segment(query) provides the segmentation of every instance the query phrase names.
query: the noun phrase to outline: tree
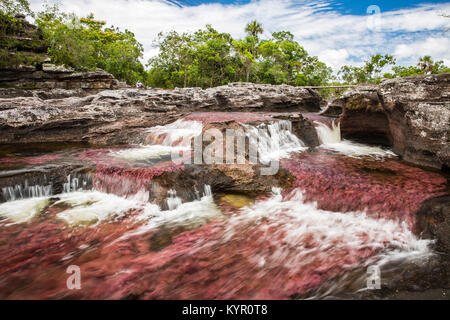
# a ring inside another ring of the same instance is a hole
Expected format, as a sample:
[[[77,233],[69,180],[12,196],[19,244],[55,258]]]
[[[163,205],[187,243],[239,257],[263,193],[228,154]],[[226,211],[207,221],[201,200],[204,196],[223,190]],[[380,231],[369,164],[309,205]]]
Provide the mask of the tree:
[[[32,16],[33,14],[30,8],[30,5],[28,0],[0,0],[0,11],[7,14],[14,16],[19,14],[28,15]]]
[[[249,36],[256,38],[259,38],[259,35],[264,33],[262,26],[263,25],[255,20],[254,20],[247,24],[245,30]]]
[[[434,61],[431,56],[425,56],[421,58],[420,57],[418,64],[417,63],[418,68],[420,68],[424,74],[433,74],[444,73],[444,70],[448,72],[448,68],[445,66],[443,61]]]
[[[363,67],[347,66],[343,66],[338,73],[341,79],[346,83],[350,84],[371,83],[379,83],[383,77],[380,75],[385,67],[390,65],[394,66],[396,64],[396,60],[393,55],[384,54],[386,55],[377,54],[373,55],[365,62]]]
[[[198,83],[204,87],[211,87],[228,83],[232,79],[235,72],[236,60],[231,54],[232,52],[232,44],[233,40],[230,34],[224,33],[220,33],[210,25],[207,25],[205,30],[199,30],[194,35],[195,46],[196,48],[195,58],[198,68]]]
[[[259,78],[262,83],[279,84],[286,83],[292,85],[319,85],[325,83],[331,74],[331,70],[323,63],[319,61],[317,57],[312,57],[308,55],[307,51],[296,42],[292,33],[285,31],[272,33],[272,39],[261,42],[258,50],[261,54],[262,58],[259,68]]]
[[[161,33],[158,40],[155,44],[159,51],[158,55],[149,60],[148,66],[151,68],[146,81],[148,85],[169,88],[185,86],[198,86],[205,87],[219,85],[236,80],[237,69],[241,69],[242,65],[238,56],[232,54],[233,46],[233,38],[228,34],[219,32],[207,24],[206,29],[201,29],[192,34],[185,33],[181,35],[174,31],[165,34]]]
[[[251,51],[254,51],[255,45],[255,38],[251,37],[246,37],[245,39],[237,40],[233,40],[233,47],[240,59],[242,64],[243,64],[246,78],[246,82],[250,82],[250,77],[252,66],[255,61],[254,53],[253,55]]]
[[[365,70],[368,74],[369,83],[370,82],[380,82],[381,78],[381,73],[384,68],[389,65],[394,65],[396,64],[396,60],[393,55],[384,54],[386,55],[377,54],[372,56],[371,56],[369,61],[366,61],[365,66]]]
[[[159,54],[150,60],[148,65],[150,69],[147,79],[148,85],[170,88],[181,86],[194,86],[209,87],[225,84],[236,81],[243,81],[275,84],[308,85],[317,85],[325,83],[331,74],[331,70],[316,57],[309,56],[305,49],[296,42],[292,33],[285,31],[275,32],[270,40],[260,40],[259,36],[263,31],[261,24],[255,21],[246,26],[247,37],[240,39],[234,39],[228,34],[219,32],[209,25],[191,34],[180,35],[175,32],[161,34],[156,45],[159,49]]]
[[[369,81],[369,75],[365,69],[364,67],[346,66],[344,66],[339,70],[338,75],[346,84],[355,84],[368,83]]]
[[[47,6],[44,11],[38,13],[36,21],[43,32],[44,38],[49,45],[48,54],[54,63],[69,66],[77,70],[93,70],[100,68],[112,74],[118,79],[127,81],[131,85],[144,76],[144,68],[139,59],[143,56],[143,47],[135,38],[134,34],[128,30],[122,31],[114,27],[105,28],[106,22],[97,20],[91,14],[84,18],[80,18],[74,14],[61,13],[57,6]]]
[[[28,0],[0,0],[0,36],[11,35],[19,33],[22,29],[19,20],[15,17],[18,15],[28,15],[32,16],[33,14],[30,8]]]
[[[389,76],[390,78],[397,77],[402,77],[419,75],[423,74],[422,70],[419,68],[415,66],[404,67],[402,66],[394,66],[391,70],[395,73],[391,76]]]

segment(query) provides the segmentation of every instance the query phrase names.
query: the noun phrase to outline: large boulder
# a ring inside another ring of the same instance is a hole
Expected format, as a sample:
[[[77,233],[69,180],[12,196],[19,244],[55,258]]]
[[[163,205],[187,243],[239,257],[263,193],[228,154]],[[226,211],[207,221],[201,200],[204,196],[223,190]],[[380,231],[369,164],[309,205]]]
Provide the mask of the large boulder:
[[[450,74],[409,77],[385,80],[378,86],[360,86],[350,89],[341,97],[330,104],[335,109],[342,106],[341,127],[343,137],[369,143],[380,143],[392,146],[393,150],[407,161],[419,165],[437,168],[450,167]]]
[[[450,74],[443,74],[421,77],[412,77],[385,81],[380,86],[379,90],[382,103],[389,120],[390,131],[392,135],[394,152],[402,155],[404,159],[410,162],[422,165],[439,168],[443,166],[450,167],[450,159],[448,150],[450,143]]]

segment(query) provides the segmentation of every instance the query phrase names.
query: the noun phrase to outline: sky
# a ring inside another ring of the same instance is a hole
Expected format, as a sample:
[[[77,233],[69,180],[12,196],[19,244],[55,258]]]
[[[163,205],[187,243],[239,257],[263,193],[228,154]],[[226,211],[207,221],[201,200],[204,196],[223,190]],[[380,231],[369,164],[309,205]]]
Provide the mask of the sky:
[[[84,16],[92,12],[97,19],[105,20],[110,25],[133,31],[145,48],[144,63],[159,50],[153,45],[158,33],[174,30],[181,32],[196,30],[210,24],[219,31],[229,33],[234,37],[243,37],[246,23],[255,19],[262,23],[265,31],[262,37],[269,38],[272,32],[284,30],[291,31],[299,43],[312,55],[317,56],[336,71],[345,64],[360,65],[372,54],[395,54],[399,65],[416,65],[420,56],[430,55],[436,60],[443,60],[448,67],[450,64],[450,18],[443,18],[442,14],[450,15],[450,1],[402,0],[362,0],[358,1],[350,0],[75,0],[47,0],[51,3],[57,1],[63,10]],[[31,0],[32,9],[38,10],[42,9],[43,0]]]

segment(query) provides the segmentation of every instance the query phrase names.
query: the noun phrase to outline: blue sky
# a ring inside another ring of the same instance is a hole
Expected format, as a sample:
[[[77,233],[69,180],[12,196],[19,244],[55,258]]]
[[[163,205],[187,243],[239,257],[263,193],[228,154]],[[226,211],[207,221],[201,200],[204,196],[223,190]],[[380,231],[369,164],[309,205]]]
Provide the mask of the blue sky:
[[[145,49],[145,60],[156,54],[158,50],[152,45],[158,33],[174,30],[181,32],[197,30],[211,23],[218,31],[231,33],[234,37],[244,37],[244,26],[249,21],[255,19],[263,24],[265,31],[262,37],[269,38],[272,32],[283,30],[291,31],[299,43],[307,49],[310,54],[317,56],[335,70],[346,64],[359,65],[373,53],[388,53],[395,54],[400,65],[415,65],[420,56],[429,55],[450,65],[450,31],[444,31],[450,28],[450,19],[442,17],[442,13],[450,14],[450,1],[397,0],[393,1],[381,0],[365,0],[361,1],[343,0],[76,0],[58,0],[64,9],[82,15],[94,13],[96,17],[116,26],[132,30]],[[377,5],[381,12],[376,15],[367,15],[367,9],[372,5]],[[31,0],[33,9],[39,9],[44,2],[40,0]]]
[[[331,9],[334,9],[342,13],[360,15],[365,15],[368,7],[371,5],[377,5],[385,11],[396,10],[404,8],[409,8],[426,3],[444,3],[447,1],[439,0],[434,1],[414,0],[340,0],[336,0],[334,1],[329,1]],[[203,4],[212,4],[216,3],[228,5],[233,4],[246,4],[251,2],[251,0],[167,0],[178,6],[197,6]]]

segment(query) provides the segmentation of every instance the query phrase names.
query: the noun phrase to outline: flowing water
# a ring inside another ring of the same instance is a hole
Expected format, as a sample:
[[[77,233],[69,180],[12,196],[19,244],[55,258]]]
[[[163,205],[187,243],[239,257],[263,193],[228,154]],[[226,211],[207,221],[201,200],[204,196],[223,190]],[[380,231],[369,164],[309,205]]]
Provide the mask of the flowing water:
[[[0,159],[4,176],[18,183],[3,186],[0,210],[0,299],[299,299],[335,297],[344,294],[354,294],[366,291],[367,267],[380,267],[389,282],[389,275],[413,266],[419,269],[438,259],[432,248],[433,240],[422,240],[415,229],[415,213],[425,199],[445,193],[447,180],[439,174],[403,164],[391,150],[341,140],[339,123],[315,123],[322,146],[312,149],[306,148],[303,142],[291,133],[291,124],[287,121],[274,121],[264,114],[227,114],[213,113],[191,115],[170,125],[150,128],[144,144],[138,146],[67,150],[24,157],[9,157]],[[262,143],[257,147],[264,163],[280,158],[282,168],[293,176],[293,184],[283,189],[273,185],[272,192],[258,197],[232,194],[214,194],[214,190],[206,184],[199,190],[187,190],[195,196],[187,200],[175,190],[168,190],[162,205],[156,202],[152,180],[164,174],[184,170],[184,164],[174,164],[170,157],[173,152],[184,152],[190,156],[191,140],[202,133],[203,126],[212,120],[241,122],[247,138],[258,137]],[[66,268],[75,264],[81,268],[81,290],[68,290]],[[65,167],[49,182],[49,178],[43,179],[39,170]],[[269,123],[251,124],[263,120]],[[68,163],[77,169],[67,169]]]

